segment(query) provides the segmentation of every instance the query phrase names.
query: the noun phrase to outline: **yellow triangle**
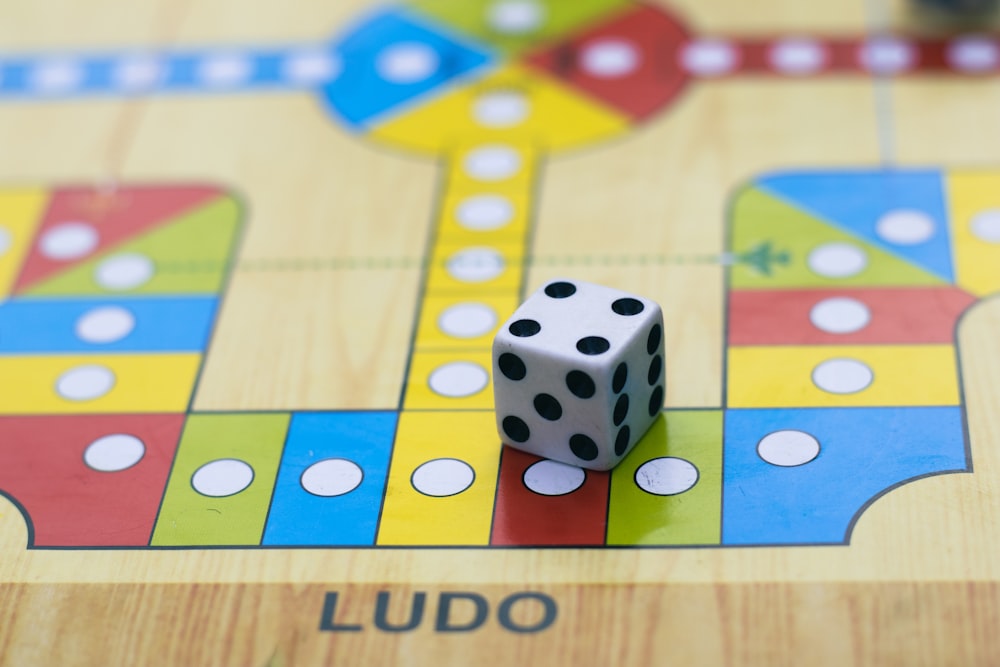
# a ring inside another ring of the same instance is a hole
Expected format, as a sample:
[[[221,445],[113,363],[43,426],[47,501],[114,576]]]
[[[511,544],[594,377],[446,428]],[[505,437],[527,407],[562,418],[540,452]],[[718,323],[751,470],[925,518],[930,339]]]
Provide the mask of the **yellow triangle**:
[[[552,152],[586,145],[612,137],[629,130],[629,118],[623,114],[586,97],[538,72],[511,63],[476,81],[468,81],[436,98],[419,102],[372,126],[371,136],[379,141],[439,156],[449,152],[457,145],[473,142],[533,144],[543,151]]]

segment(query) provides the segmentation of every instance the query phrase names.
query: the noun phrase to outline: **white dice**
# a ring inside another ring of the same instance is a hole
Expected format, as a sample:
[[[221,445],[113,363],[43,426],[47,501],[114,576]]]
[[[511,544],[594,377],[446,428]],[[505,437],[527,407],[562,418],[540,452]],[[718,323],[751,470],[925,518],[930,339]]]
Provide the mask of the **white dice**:
[[[498,331],[493,344],[494,391],[497,427],[503,443],[549,459],[596,470],[609,470],[626,456],[662,411],[665,387],[662,309],[653,301],[600,285],[563,279],[551,282],[529,297]]]

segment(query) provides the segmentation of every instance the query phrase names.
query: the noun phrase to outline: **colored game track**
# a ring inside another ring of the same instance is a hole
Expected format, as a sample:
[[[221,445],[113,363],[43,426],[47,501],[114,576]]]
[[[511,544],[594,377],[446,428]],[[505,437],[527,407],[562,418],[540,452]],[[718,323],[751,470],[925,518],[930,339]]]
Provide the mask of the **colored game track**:
[[[280,86],[318,88],[325,104],[349,129],[381,142],[445,158],[445,181],[402,402],[396,411],[197,414],[188,411],[239,229],[238,208],[226,194],[204,188],[122,187],[110,194],[84,189],[0,191],[4,225],[0,280],[9,299],[0,306],[0,365],[11,379],[0,392],[0,487],[26,514],[30,547],[339,546],[700,546],[844,544],[858,515],[879,496],[914,478],[971,470],[954,330],[962,311],[999,287],[1000,173],[929,170],[801,172],[762,177],[737,193],[729,225],[730,251],[739,261],[729,270],[726,393],[718,407],[667,411],[624,463],[609,474],[587,472],[500,448],[491,412],[489,342],[500,315],[513,309],[523,288],[535,188],[545,155],[616,136],[667,106],[689,78],[764,72],[797,76],[833,72],[902,74],[952,67],[971,74],[994,73],[989,41],[692,39],[673,17],[653,6],[613,0],[577,2],[548,18],[471,12],[450,13],[428,0],[372,14],[329,48],[67,59],[56,62],[7,59],[0,66],[0,95],[10,97]]]

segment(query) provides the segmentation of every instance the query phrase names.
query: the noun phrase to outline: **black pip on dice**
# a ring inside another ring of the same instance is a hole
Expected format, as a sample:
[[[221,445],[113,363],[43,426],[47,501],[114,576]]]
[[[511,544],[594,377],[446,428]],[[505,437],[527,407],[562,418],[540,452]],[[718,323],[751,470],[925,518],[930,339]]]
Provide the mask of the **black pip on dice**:
[[[664,400],[665,380],[662,309],[653,301],[603,286],[578,281],[560,280],[551,282],[529,297],[500,329],[493,342],[493,364],[496,417],[501,440],[511,446],[550,459],[596,470],[610,470],[627,455],[660,413]]]

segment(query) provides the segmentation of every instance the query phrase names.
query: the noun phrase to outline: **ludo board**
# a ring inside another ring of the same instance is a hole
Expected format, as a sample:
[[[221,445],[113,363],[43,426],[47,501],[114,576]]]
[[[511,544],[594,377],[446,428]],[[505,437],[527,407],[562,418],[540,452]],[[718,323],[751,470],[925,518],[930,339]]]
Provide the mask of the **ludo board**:
[[[776,6],[771,22],[736,11],[605,0],[567,4],[426,2],[304,10],[301,16],[237,21],[194,8],[156,8],[127,22],[152,32],[138,43],[110,29],[92,45],[61,35],[9,54],[0,63],[0,112],[11,119],[8,141],[32,167],[13,159],[1,192],[0,321],[0,486],[10,625],[3,644],[12,664],[68,649],[43,639],[30,619],[45,595],[60,599],[42,614],[75,613],[103,594],[153,599],[129,621],[132,639],[94,633],[83,654],[262,664],[341,654],[391,657],[416,636],[437,663],[459,658],[468,647],[514,646],[552,660],[604,654],[639,659],[692,651],[708,662],[779,659],[819,628],[864,625],[905,633],[955,612],[968,629],[995,617],[993,433],[996,312],[987,299],[1000,288],[1000,171],[989,157],[994,138],[970,119],[994,91],[1000,46],[987,36],[908,36],[859,7],[803,17]],[[530,289],[558,277],[604,281],[660,300],[666,314],[667,364],[631,371],[630,383],[666,384],[666,399],[628,408],[662,414],[625,462],[610,473],[586,472],[500,447],[492,411],[490,343],[494,330]],[[749,606],[773,598],[816,620],[759,643],[726,632]],[[990,637],[960,643],[948,632],[913,655],[945,655],[961,664],[995,655]],[[870,593],[924,609],[907,621],[844,620],[845,610],[871,603]],[[202,618],[193,642],[135,639],[157,613],[184,627]],[[909,651],[877,638],[854,637],[854,658]],[[219,620],[249,597],[261,606],[253,619]],[[819,657],[843,664],[843,648],[822,645]],[[837,602],[802,596],[813,581]],[[313,13],[335,34],[310,36]]]

